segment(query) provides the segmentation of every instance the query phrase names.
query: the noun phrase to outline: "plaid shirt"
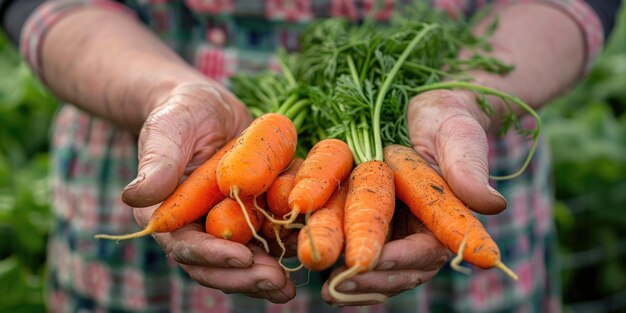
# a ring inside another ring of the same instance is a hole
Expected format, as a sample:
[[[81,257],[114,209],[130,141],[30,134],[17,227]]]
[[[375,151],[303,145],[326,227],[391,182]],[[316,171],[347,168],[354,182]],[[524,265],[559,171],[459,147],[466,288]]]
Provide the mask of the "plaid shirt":
[[[543,141],[528,169],[516,180],[491,182],[507,199],[509,208],[499,215],[479,217],[501,249],[503,262],[509,265],[521,278],[516,283],[498,271],[475,271],[469,276],[453,271],[447,266],[429,282],[392,298],[384,304],[365,307],[331,307],[322,300],[319,293],[325,278],[313,272],[309,283],[299,288],[295,299],[286,304],[277,304],[203,287],[192,280],[165,254],[150,236],[121,242],[92,239],[95,233],[128,233],[138,230],[130,208],[119,199],[122,188],[135,177],[137,170],[137,145],[135,136],[70,105],[64,105],[56,117],[52,140],[52,178],[55,221],[48,247],[48,285],[46,296],[50,310],[54,312],[336,312],[476,312],[560,312],[560,296],[555,235],[551,209],[553,203],[549,158]],[[275,66],[272,52],[279,44],[293,50],[298,49],[298,37],[308,22],[318,17],[341,16],[355,20],[374,9],[376,18],[385,20],[401,5],[411,1],[373,0],[178,0],[130,0],[123,6],[104,0],[52,1],[40,7],[28,20],[21,38],[21,51],[34,70],[38,72],[38,48],[48,28],[65,15],[86,5],[124,11],[139,18],[166,42],[206,75],[227,84],[228,77],[239,71],[257,71]],[[520,167],[529,151],[527,141],[513,133],[499,138],[491,137],[489,159],[491,174],[507,174]],[[602,26],[593,11],[581,0],[546,1],[568,12],[578,23],[585,35],[588,63],[592,62],[603,44]],[[484,0],[433,0],[433,5],[454,15],[470,14],[488,2]],[[308,273],[301,271],[292,276],[297,282],[306,282]]]

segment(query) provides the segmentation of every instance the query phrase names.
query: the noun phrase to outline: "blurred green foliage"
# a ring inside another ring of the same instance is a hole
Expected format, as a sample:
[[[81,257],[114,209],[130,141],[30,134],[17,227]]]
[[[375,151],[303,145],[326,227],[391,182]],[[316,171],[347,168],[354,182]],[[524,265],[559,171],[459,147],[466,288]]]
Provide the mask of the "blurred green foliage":
[[[0,231],[0,294],[3,298],[0,302],[0,312],[41,312],[45,311],[42,295],[43,277],[45,258],[45,241],[50,222],[50,202],[48,178],[48,136],[51,117],[56,107],[56,100],[49,95],[33,77],[4,35],[0,33]]]
[[[565,310],[580,312],[626,312],[626,274],[626,22],[626,10],[622,9],[621,18],[605,51],[585,80],[566,96],[555,101],[542,111],[546,136],[550,142],[555,170],[554,175],[557,198],[555,213],[560,242]],[[4,36],[0,32],[0,239],[0,312],[45,312],[42,295],[45,258],[45,240],[50,221],[50,193],[48,181],[48,146],[50,121],[57,103],[33,77]]]
[[[566,309],[575,312],[626,312],[626,10],[622,8],[619,22],[611,36],[606,48],[585,79],[564,97],[553,102],[541,112],[545,127],[545,134],[549,140],[555,169],[554,173],[557,201],[555,216],[559,234],[562,270],[562,284]]]

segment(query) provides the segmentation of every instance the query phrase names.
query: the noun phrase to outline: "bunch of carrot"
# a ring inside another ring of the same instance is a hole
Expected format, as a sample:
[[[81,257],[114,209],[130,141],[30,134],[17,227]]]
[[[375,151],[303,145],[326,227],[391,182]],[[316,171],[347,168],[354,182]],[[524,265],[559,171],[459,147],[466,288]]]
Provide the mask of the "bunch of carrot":
[[[410,146],[404,113],[411,96],[421,92],[434,89],[464,88],[474,91],[488,113],[490,108],[483,95],[499,96],[508,104],[517,104],[538,119],[534,111],[516,97],[463,81],[466,70],[477,69],[505,72],[510,68],[477,52],[471,63],[455,57],[461,47],[475,51],[485,42],[472,36],[466,24],[461,27],[440,15],[431,14],[416,22],[415,12],[410,19],[394,18],[395,24],[382,28],[367,23],[356,28],[336,19],[312,26],[302,37],[302,52],[281,56],[281,73],[264,73],[254,76],[236,76],[233,81],[233,90],[251,109],[256,118],[248,128],[192,173],[154,213],[147,228],[134,234],[120,236],[98,235],[97,238],[126,239],[157,232],[169,232],[205,216],[205,232],[217,237],[246,244],[255,237],[268,250],[267,240],[280,240],[299,227],[297,254],[302,265],[312,271],[324,270],[335,265],[343,253],[347,270],[331,279],[329,291],[333,297],[344,302],[383,301],[387,298],[381,294],[344,294],[335,289],[341,282],[357,274],[369,271],[376,266],[389,232],[397,198],[405,203],[441,243],[457,254],[452,267],[464,271],[458,264],[462,259],[482,269],[499,268],[515,279],[515,274],[501,262],[498,247],[475,216],[453,193],[445,181]],[[533,151],[539,129],[533,130]],[[511,125],[517,126],[511,109]]]

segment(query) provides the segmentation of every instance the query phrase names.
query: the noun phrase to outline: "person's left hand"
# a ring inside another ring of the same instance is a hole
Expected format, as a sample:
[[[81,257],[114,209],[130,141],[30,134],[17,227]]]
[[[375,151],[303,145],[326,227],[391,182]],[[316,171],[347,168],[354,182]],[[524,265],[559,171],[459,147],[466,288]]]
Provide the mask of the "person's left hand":
[[[380,293],[390,297],[397,295],[405,291],[412,289],[434,277],[450,258],[452,253],[438,241],[428,229],[405,207],[397,210],[394,216],[391,239],[384,247],[377,266],[372,271],[354,276],[337,287],[337,291],[358,294],[367,293]],[[334,270],[329,279],[324,285],[322,291],[322,297],[330,304],[342,306],[347,305],[367,305],[376,303],[348,303],[338,302],[330,296],[328,289],[329,281],[347,268],[343,266]]]

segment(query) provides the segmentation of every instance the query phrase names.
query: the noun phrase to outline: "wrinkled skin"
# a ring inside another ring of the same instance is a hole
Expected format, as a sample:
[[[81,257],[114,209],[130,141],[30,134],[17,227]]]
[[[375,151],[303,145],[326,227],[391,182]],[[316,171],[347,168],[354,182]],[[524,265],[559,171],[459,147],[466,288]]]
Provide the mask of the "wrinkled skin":
[[[135,218],[139,225],[144,227],[158,203],[165,199],[182,179],[230,139],[240,133],[250,122],[251,118],[242,103],[221,86],[211,82],[179,85],[163,97],[164,101],[150,113],[139,134],[139,161],[138,177],[125,188],[122,197],[125,202],[134,207]],[[193,279],[204,286],[222,290],[227,293],[242,293],[254,298],[264,298],[274,302],[285,303],[295,296],[295,289],[276,260],[253,244],[247,246],[213,237],[205,233],[200,224],[193,223],[171,233],[154,234],[154,238],[169,256]]]

